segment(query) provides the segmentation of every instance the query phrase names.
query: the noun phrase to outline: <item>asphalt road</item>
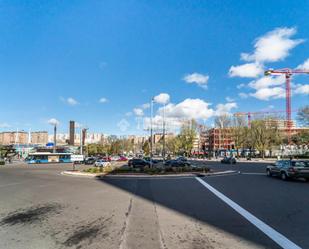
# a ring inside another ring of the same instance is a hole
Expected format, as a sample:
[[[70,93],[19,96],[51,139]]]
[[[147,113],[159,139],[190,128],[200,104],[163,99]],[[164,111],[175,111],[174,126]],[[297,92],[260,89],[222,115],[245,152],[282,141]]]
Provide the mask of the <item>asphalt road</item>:
[[[105,248],[110,249],[117,248],[147,249],[158,248],[167,249],[234,248],[281,248],[280,246],[202,184],[195,177],[169,178],[156,177],[147,179],[139,178],[107,177],[101,180],[60,175],[61,170],[71,168],[67,165],[15,165],[0,167],[0,248]],[[309,184],[302,181],[292,181],[284,182],[275,178],[269,178],[264,175],[266,165],[261,163],[242,163],[235,165],[222,165],[216,162],[206,163],[215,171],[233,169],[241,172],[233,175],[203,177],[199,178],[212,187],[282,235],[287,240],[293,242],[301,248],[309,248],[309,200],[308,196]]]

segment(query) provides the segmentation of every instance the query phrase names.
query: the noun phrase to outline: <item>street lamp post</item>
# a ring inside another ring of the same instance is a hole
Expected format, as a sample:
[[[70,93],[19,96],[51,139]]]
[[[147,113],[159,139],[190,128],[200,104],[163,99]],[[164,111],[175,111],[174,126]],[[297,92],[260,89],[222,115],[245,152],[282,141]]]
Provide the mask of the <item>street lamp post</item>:
[[[55,122],[54,127],[54,140],[53,153],[56,153],[56,139],[57,129],[57,125]]]
[[[165,127],[166,129],[165,124],[166,126],[165,121],[165,108],[166,104],[164,102],[163,111],[163,133],[162,137],[163,141],[163,152],[162,150],[163,161],[165,161],[165,145],[166,147],[165,140]]]
[[[150,157],[152,160],[153,154],[153,104],[154,100],[152,97],[151,102],[151,114],[150,127],[151,125],[150,130]]]

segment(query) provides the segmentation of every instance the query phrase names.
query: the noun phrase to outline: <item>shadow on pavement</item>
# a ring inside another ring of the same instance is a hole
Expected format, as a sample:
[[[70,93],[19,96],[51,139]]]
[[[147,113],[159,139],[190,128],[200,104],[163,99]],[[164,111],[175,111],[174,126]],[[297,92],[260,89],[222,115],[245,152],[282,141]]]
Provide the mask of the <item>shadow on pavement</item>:
[[[266,248],[281,248],[274,243],[274,242],[229,207],[210,192],[194,178],[171,178],[167,179],[161,178],[121,178],[105,177],[97,180],[111,185],[127,192],[135,196],[141,197],[148,201],[165,207],[176,212],[217,228],[223,231],[237,236],[245,241],[249,241]]]

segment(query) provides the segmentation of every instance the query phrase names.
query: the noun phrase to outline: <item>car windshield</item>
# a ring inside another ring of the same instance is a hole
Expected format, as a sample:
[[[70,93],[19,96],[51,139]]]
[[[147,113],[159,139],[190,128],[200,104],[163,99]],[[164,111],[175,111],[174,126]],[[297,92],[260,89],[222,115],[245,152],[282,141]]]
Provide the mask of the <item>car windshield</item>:
[[[292,166],[297,167],[309,167],[309,162],[303,161],[293,161],[292,164]]]

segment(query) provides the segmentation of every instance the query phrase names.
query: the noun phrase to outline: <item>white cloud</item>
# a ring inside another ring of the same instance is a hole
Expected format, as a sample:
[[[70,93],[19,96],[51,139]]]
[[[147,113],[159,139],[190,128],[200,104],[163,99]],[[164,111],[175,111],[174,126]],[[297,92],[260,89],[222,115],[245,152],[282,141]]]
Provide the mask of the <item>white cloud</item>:
[[[228,96],[224,99],[228,102],[233,102],[236,101],[232,98]]]
[[[124,116],[130,117],[128,116],[132,116],[132,112],[128,112],[124,114],[126,115]]]
[[[99,99],[99,103],[107,103],[108,101],[108,99],[104,97],[103,97]]]
[[[207,85],[209,78],[209,76],[208,75],[204,75],[199,73],[191,73],[193,74],[188,74],[182,79],[186,82],[190,84],[196,84],[201,87],[205,89],[206,87],[207,89]]]
[[[289,55],[289,51],[304,41],[301,39],[291,39],[291,37],[298,31],[294,28],[290,28],[285,27],[281,28],[277,28],[256,39],[254,46],[255,50],[252,54],[246,53],[241,53],[241,59],[247,61],[262,62],[260,63],[267,62],[274,62],[283,60]]]
[[[176,118],[166,117],[165,120],[165,124],[166,130],[175,130],[181,127],[183,123],[186,119]],[[158,130],[162,130],[163,126],[163,116],[159,115],[155,115],[152,120],[152,125],[153,129]],[[145,117],[147,118],[144,118],[143,127],[145,129],[150,129],[151,125],[151,120],[149,117]]]
[[[238,94],[241,99],[245,99],[249,97],[247,93],[241,92]]]
[[[210,104],[200,99],[191,99],[189,98],[177,104],[173,104],[171,103],[165,106],[165,113],[166,117],[174,118],[187,119],[207,119],[211,117],[213,115],[214,111],[212,109],[208,109]],[[163,107],[161,107],[158,111],[159,115],[163,117]]]
[[[237,84],[237,89],[241,89],[245,87],[247,85],[243,83],[238,85]]]
[[[305,84],[307,85],[297,85],[294,91],[295,94],[302,94],[309,95],[309,84]]]
[[[274,105],[270,105],[266,108],[269,109],[274,109]]]
[[[249,78],[253,78],[257,77],[263,73],[263,67],[261,64],[257,63],[249,63],[245,64],[237,66],[231,66],[231,68],[229,70],[229,76],[232,77],[238,77]]]
[[[150,103],[146,103],[141,106],[142,108],[142,109],[146,110],[144,109],[149,109],[150,107]]]
[[[143,116],[144,114],[143,109],[139,108],[134,108],[133,111],[136,116]]]
[[[70,97],[66,99],[66,103],[69,105],[74,106],[78,104],[79,104],[78,101],[71,97]]]
[[[280,75],[278,76],[268,76],[262,77],[256,80],[250,82],[248,85],[250,87],[257,90],[263,88],[267,88],[273,86],[281,85],[285,83],[285,77],[284,75]]]
[[[218,104],[216,107],[215,115],[231,114],[230,113],[230,111],[233,109],[238,107],[237,104],[238,103],[232,102],[224,104]]]
[[[2,123],[0,123],[0,128],[7,128],[11,127],[8,123],[4,122]]]
[[[165,93],[160,93],[160,94],[154,97],[154,101],[157,103],[162,104],[166,104],[170,101],[170,97],[169,94]]]
[[[250,96],[252,96],[260,100],[267,100],[272,99],[285,98],[285,89],[282,87],[275,87],[271,88],[265,87],[267,88],[262,88],[257,90],[255,93],[251,93]]]
[[[54,125],[58,126],[60,122],[56,119],[54,118],[52,118],[48,120],[48,124],[53,125]]]
[[[297,67],[297,69],[305,70],[309,70],[309,57],[305,62]]]

